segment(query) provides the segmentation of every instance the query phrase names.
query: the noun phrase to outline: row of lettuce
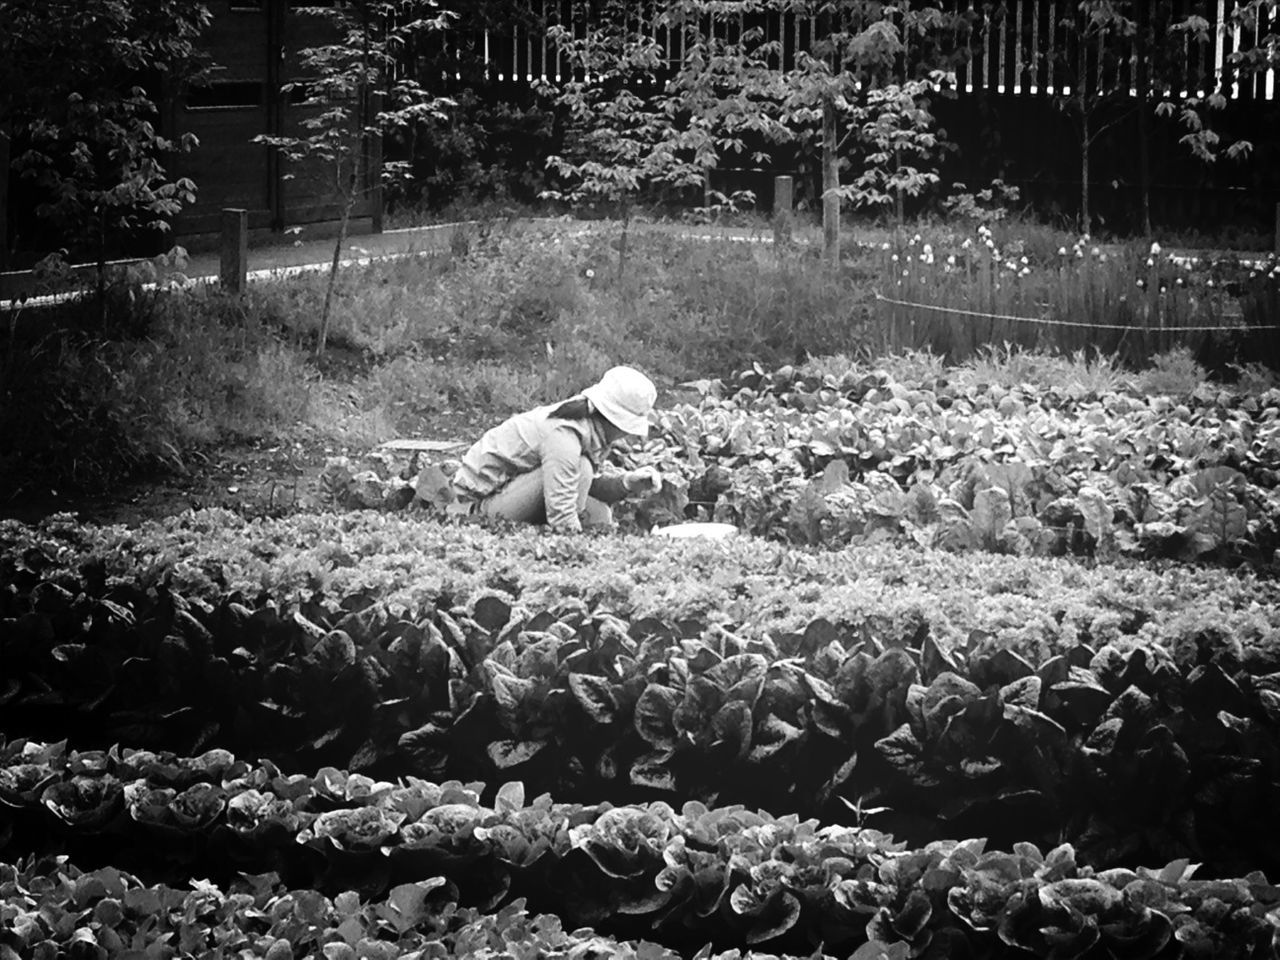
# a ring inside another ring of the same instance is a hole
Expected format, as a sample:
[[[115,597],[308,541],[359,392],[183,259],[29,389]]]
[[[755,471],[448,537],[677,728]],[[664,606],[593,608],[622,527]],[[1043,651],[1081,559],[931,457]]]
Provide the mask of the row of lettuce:
[[[43,805],[62,815],[76,778],[111,784],[115,827],[104,814],[94,826],[99,843],[75,852],[112,863],[82,875],[63,860],[31,858],[0,870],[8,946],[20,956],[89,944],[87,955],[190,955],[203,949],[257,949],[269,956],[295,956],[275,944],[318,949],[325,957],[466,956],[460,949],[609,949],[614,941],[564,926],[590,925],[607,937],[659,940],[664,947],[617,947],[658,958],[704,946],[755,946],[821,957],[823,950],[904,957],[1035,955],[1061,957],[1266,957],[1280,947],[1280,891],[1258,870],[1233,878],[1197,879],[1197,867],[1183,859],[1158,868],[1093,868],[1081,863],[1071,843],[1043,850],[1026,841],[998,851],[982,840],[937,841],[912,849],[877,830],[690,802],[677,809],[665,803],[583,806],[527,797],[519,781],[489,791],[484,784],[401,779],[393,784],[334,769],[287,777],[270,763],[248,764],[220,751],[186,759],[133,750],[78,753],[61,746],[17,740],[3,748],[4,757],[78,770],[59,793],[45,787]],[[200,879],[185,890],[146,885],[121,869],[193,837],[223,857],[185,868]],[[545,905],[556,917],[529,917]]]
[[[1080,640],[1096,645],[1120,636],[1167,646],[1185,643],[1208,631],[1246,647],[1269,643],[1280,631],[1280,582],[1240,572],[1172,564],[1083,564],[1054,558],[1024,558],[987,553],[954,554],[885,542],[865,544],[850,552],[805,550],[748,537],[712,542],[629,536],[585,538],[552,535],[530,528],[491,530],[473,526],[453,527],[386,513],[307,514],[275,519],[247,519],[224,509],[189,512],[136,527],[86,525],[65,514],[34,525],[0,521],[0,580],[20,602],[45,581],[94,596],[162,587],[216,604],[231,593],[311,603],[339,616],[349,598],[362,597],[401,611],[466,605],[495,590],[534,614],[573,599],[632,620],[650,616],[724,623],[735,632],[757,636],[799,630],[816,617],[880,635],[909,634],[925,624],[942,645],[960,643],[976,629],[1036,660]]]
[[[819,617],[798,630],[751,638],[705,621],[620,618],[571,601],[534,615],[491,593],[463,606],[398,613],[358,596],[338,610],[227,597],[215,605],[162,589],[73,594],[47,580],[25,595],[3,594],[6,680],[0,695],[0,731],[103,749],[115,743],[185,754],[212,747],[271,760],[291,772],[342,766],[376,775],[493,781],[508,776],[567,800],[734,802],[849,822],[848,805],[882,809],[875,823],[912,842],[979,834],[1001,844],[1071,840],[1095,866],[1190,856],[1225,874],[1280,867],[1280,837],[1269,825],[1280,804],[1280,643],[1248,644],[1209,630],[1162,645],[1123,632],[1036,655],[976,630],[959,643],[939,643],[926,624],[895,634],[849,629]]]
[[[1186,396],[1145,396],[1114,389],[1100,393],[982,382],[953,383],[938,375],[897,379],[883,371],[804,375],[789,367],[768,373],[757,366],[729,383],[707,381],[702,401],[661,411],[658,435],[637,457],[681,480],[663,499],[640,510],[725,520],[759,536],[809,544],[840,545],[887,537],[960,551],[987,550],[1024,555],[1076,554],[1269,564],[1280,541],[1280,389],[1256,395],[1235,394],[1206,383]]]

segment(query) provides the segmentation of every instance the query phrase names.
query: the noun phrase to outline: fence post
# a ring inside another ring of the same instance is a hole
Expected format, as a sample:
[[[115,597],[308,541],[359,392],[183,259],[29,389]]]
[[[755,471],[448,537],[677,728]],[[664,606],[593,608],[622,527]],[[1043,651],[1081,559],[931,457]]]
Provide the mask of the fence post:
[[[224,208],[222,212],[220,252],[220,283],[224,290],[230,293],[239,294],[244,292],[247,280],[248,242],[248,215],[246,209]]]
[[[773,229],[775,246],[780,246],[789,242],[791,238],[792,228],[793,198],[793,178],[787,174],[774,177]]]

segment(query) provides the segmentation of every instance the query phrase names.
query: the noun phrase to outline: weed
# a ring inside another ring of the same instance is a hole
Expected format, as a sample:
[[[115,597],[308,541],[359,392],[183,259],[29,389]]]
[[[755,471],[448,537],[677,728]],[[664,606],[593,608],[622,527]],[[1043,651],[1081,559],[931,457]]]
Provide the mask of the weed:
[[[1206,379],[1206,371],[1195,360],[1186,346],[1153,356],[1150,368],[1141,372],[1137,378],[1138,388],[1146,394],[1165,394],[1173,396],[1181,396],[1189,394]]]

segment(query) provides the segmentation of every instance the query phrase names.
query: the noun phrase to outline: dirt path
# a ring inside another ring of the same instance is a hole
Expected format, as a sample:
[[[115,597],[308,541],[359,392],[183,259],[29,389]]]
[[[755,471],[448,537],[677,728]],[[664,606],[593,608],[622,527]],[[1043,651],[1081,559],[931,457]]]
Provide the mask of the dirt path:
[[[330,457],[348,457],[359,469],[374,468],[395,471],[409,464],[410,454],[393,454],[388,464],[379,463],[376,447],[344,446],[330,440],[265,438],[220,446],[188,456],[185,472],[168,471],[89,491],[69,493],[50,491],[0,504],[0,518],[34,523],[54,513],[74,513],[81,522],[131,525],[177,515],[187,510],[220,507],[248,516],[280,515],[313,508],[318,478]],[[461,413],[424,421],[401,433],[416,439],[468,442],[489,426],[492,415]]]

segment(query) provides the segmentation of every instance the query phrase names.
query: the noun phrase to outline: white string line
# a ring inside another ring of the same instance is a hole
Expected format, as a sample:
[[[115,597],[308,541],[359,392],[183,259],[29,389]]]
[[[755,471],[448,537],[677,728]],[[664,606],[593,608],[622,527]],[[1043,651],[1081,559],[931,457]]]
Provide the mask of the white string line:
[[[874,295],[878,301],[905,307],[988,319],[1058,326],[1127,331],[1192,332],[1228,332],[1274,330],[1280,329],[1280,325],[1190,326],[1166,326],[1158,327],[1063,320],[1042,317],[1036,318],[976,311],[960,308],[912,302],[888,298],[876,291]]]

